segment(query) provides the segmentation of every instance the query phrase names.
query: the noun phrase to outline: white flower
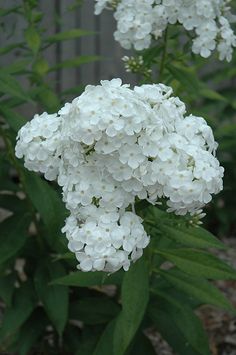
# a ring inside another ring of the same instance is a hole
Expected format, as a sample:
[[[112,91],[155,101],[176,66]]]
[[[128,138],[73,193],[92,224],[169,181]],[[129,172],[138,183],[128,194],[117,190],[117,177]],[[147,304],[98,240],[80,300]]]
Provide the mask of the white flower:
[[[63,139],[60,133],[61,127],[61,120],[56,114],[50,115],[44,113],[41,115],[35,115],[33,119],[20,129],[17,136],[17,142],[15,150],[16,156],[20,158],[24,157],[25,163],[25,167],[33,171],[44,173],[48,180],[53,180],[57,178],[60,161],[59,157],[61,152],[60,150],[60,146]]]
[[[115,2],[111,0],[96,0],[95,10],[95,14],[100,14],[105,7],[109,7],[114,9],[114,17],[117,22],[117,29],[114,34],[114,38],[126,49],[133,47],[137,50],[142,50],[150,47],[153,36],[156,40],[163,35],[163,33],[169,24],[181,23],[187,31],[192,31],[195,35],[193,42],[192,51],[200,55],[205,58],[209,57],[216,48],[219,53],[219,59],[230,61],[232,56],[233,47],[236,47],[236,38],[230,25],[230,21],[234,22],[234,16],[230,13],[229,0],[197,0],[192,1],[180,0],[119,0]]]
[[[141,163],[144,162],[145,158],[145,157],[142,153],[142,152],[141,148],[137,145],[130,145],[126,144],[119,149],[119,159],[122,164],[126,164],[126,163],[133,169],[134,169],[138,168]]]
[[[68,240],[68,248],[74,252],[79,263],[78,268],[84,271],[97,271],[115,272],[121,268],[128,270],[131,263],[141,257],[144,249],[149,244],[149,239],[143,227],[141,219],[135,214],[134,205],[136,198],[158,204],[160,198],[166,198],[168,210],[184,216],[187,212],[198,215],[202,207],[212,199],[212,195],[218,193],[222,188],[223,170],[215,156],[217,146],[211,129],[203,118],[185,114],[186,109],[184,103],[172,96],[172,89],[162,84],[156,85],[145,85],[131,89],[126,85],[122,85],[120,78],[109,81],[103,81],[97,86],[88,86],[83,94],[64,106],[56,115],[38,114],[20,130],[17,137],[16,154],[19,158],[24,158],[26,167],[30,170],[42,172],[47,180],[55,179],[62,188],[63,200],[70,213],[63,229]],[[165,6],[172,6],[172,1],[168,0]],[[151,0],[147,4],[153,5]]]

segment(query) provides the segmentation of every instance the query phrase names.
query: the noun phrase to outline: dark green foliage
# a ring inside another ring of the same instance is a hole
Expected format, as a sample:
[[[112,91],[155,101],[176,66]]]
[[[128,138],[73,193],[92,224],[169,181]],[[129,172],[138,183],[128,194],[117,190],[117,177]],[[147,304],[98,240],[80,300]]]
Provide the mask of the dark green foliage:
[[[210,355],[210,351],[208,345],[207,336],[202,326],[200,321],[190,307],[177,301],[173,298],[166,294],[159,293],[154,304],[150,303],[149,312],[150,317],[163,337],[175,350],[179,355]]]
[[[35,287],[39,299],[42,303],[46,313],[59,334],[61,336],[65,327],[68,317],[68,306],[69,292],[68,287],[64,286],[56,285],[50,285],[50,281],[60,276],[65,275],[65,270],[61,263],[41,262],[36,270],[34,279]]]
[[[138,261],[130,268],[129,272],[125,274],[122,285],[121,291],[121,295],[122,309],[116,320],[114,331],[114,340],[113,338],[114,354],[116,355],[120,355],[124,354],[132,340],[138,329],[144,316],[146,308],[148,303],[149,297],[149,280],[148,269],[147,264],[144,258],[143,258]]]

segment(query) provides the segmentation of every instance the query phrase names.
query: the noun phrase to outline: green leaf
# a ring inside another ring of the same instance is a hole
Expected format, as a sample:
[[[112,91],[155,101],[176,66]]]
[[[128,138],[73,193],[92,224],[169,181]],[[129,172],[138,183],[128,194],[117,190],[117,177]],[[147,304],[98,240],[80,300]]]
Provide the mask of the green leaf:
[[[0,93],[6,94],[16,98],[22,99],[23,101],[27,101],[31,100],[29,96],[30,95],[27,95],[20,85],[18,80],[11,75],[3,72],[3,70],[1,70],[0,73]]]
[[[206,85],[202,85],[202,89],[201,87],[200,92],[201,96],[202,96],[208,99],[219,101],[228,102],[228,101],[224,96],[213,90],[208,88]]]
[[[34,73],[35,71],[38,75],[43,76],[48,72],[49,67],[48,63],[45,58],[41,57],[37,59],[33,66]]]
[[[18,42],[20,43],[15,43],[7,45],[8,46],[2,47],[0,49],[0,55],[8,54],[10,52],[15,49],[18,49],[22,47],[23,46],[23,42]]]
[[[200,82],[196,74],[195,69],[191,67],[183,66],[182,65],[178,63],[179,64],[169,64],[166,66],[169,71],[172,75],[174,79],[175,79],[187,90],[196,95],[199,93],[200,87]]]
[[[224,136],[229,137],[227,136],[232,136],[234,139],[236,132],[236,124],[234,123],[227,124],[225,123],[224,122],[224,126],[220,126],[215,132],[215,135],[218,137],[216,138],[222,139]]]
[[[187,304],[192,310],[196,309],[202,305],[202,301],[200,301],[191,296],[183,291],[175,287],[166,279],[162,277],[156,277],[156,278],[152,280],[152,284],[151,293],[155,294],[158,292],[156,291],[161,291],[168,295],[179,302],[183,304]]]
[[[103,355],[107,354],[112,355],[116,355],[116,353],[114,351],[113,338],[114,340],[114,334],[116,323],[116,319],[114,319],[108,324],[103,333],[97,344],[95,349],[92,355]]]
[[[182,272],[177,269],[172,269],[167,271],[161,271],[160,269],[160,274],[172,284],[173,286],[182,291],[185,292],[196,299],[199,300],[205,304],[210,304],[225,310],[232,312],[236,315],[236,309],[232,305],[220,291],[213,285],[203,278],[190,276]]]
[[[64,285],[71,286],[84,287],[99,286],[113,284],[119,285],[122,281],[123,273],[124,272],[120,271],[110,275],[106,274],[103,272],[83,272],[79,271],[70,274],[64,277],[54,280],[53,280],[52,284]]]
[[[200,321],[189,306],[185,304],[180,303],[165,294],[160,292],[156,301],[149,306],[148,313],[150,317],[165,340],[170,344],[174,351],[180,355],[210,355],[210,352],[207,337]]]
[[[94,351],[99,340],[100,335],[96,329],[89,327],[83,329],[81,338],[79,340],[79,344],[76,349],[75,355],[88,355],[93,354]],[[111,355],[110,352],[109,355]]]
[[[10,307],[12,303],[12,299],[15,288],[15,284],[14,286],[15,280],[15,276],[12,274],[10,274],[6,276],[0,278],[0,297],[8,307]]]
[[[21,6],[19,5],[17,6],[15,6],[7,8],[2,8],[1,6],[0,11],[0,16],[3,17],[12,13],[17,13],[17,11],[21,9]]]
[[[202,277],[210,279],[223,279],[227,280],[236,279],[236,272],[228,265],[216,257],[209,253],[199,251],[185,248],[180,249],[156,250],[157,253],[162,255],[168,260],[175,264],[178,268],[190,275]]]
[[[54,71],[60,69],[70,68],[74,68],[80,66],[80,65],[90,63],[96,61],[101,60],[101,57],[97,56],[87,56],[83,55],[85,56],[76,57],[68,60],[66,60],[50,68],[49,67],[49,71]]]
[[[14,334],[28,318],[32,312],[34,308],[36,303],[33,285],[30,281],[26,281],[19,289],[16,289],[13,301],[13,304],[11,308],[7,308],[4,315],[2,325],[0,332],[0,339],[4,340]]]
[[[146,66],[150,66],[151,64],[155,63],[156,59],[158,58],[163,50],[163,45],[157,44],[159,45],[157,45],[153,47],[147,48],[149,49],[144,50],[143,55],[144,62]]]
[[[81,321],[85,324],[101,324],[109,322],[113,318],[120,312],[120,308],[115,302],[108,298],[100,297],[88,297],[77,301],[71,304],[70,309],[69,315],[71,319],[77,319]]]
[[[40,102],[45,110],[49,113],[53,113],[59,109],[61,105],[60,106],[60,101],[57,95],[52,90],[52,89],[45,85],[41,85],[39,89],[36,93],[36,97],[35,99]]]
[[[150,340],[141,332],[139,332],[135,338],[134,341],[134,343],[129,354],[130,355],[155,355],[156,353]]]
[[[69,40],[79,38],[83,36],[86,36],[95,34],[95,32],[85,30],[81,29],[72,29],[70,30],[58,33],[54,35],[47,37],[46,41],[52,43],[56,42],[61,41]]]
[[[75,259],[75,255],[74,253],[69,251],[69,252],[63,254],[59,254],[55,255],[53,259],[54,261],[65,260],[70,260],[74,261]]]
[[[24,199],[20,199],[14,194],[2,194],[4,193],[0,194],[0,204],[1,208],[11,211],[15,214],[19,213],[22,214],[22,211],[27,210],[28,205],[27,207],[26,200]]]
[[[12,129],[16,132],[18,132],[21,127],[27,122],[26,118],[8,107],[6,105],[0,104],[0,114],[4,117],[6,121]]]
[[[46,181],[42,179],[34,173],[31,173],[24,170],[25,187],[28,195],[37,211],[39,212],[42,219],[49,233],[47,240],[51,247],[57,248],[63,251],[62,244],[60,248],[61,228],[63,225],[66,215],[66,211],[63,203],[59,195]]]
[[[40,265],[37,270],[35,276],[35,286],[39,297],[43,304],[45,310],[49,318],[55,327],[59,335],[61,336],[65,327],[67,321],[68,315],[68,301],[69,291],[66,286],[52,285],[49,284],[51,280],[57,277],[64,275],[65,273],[64,267],[59,263],[54,263],[46,262]]]
[[[21,60],[15,61],[12,63],[8,65],[4,66],[4,72],[8,74],[20,74],[24,73],[24,75],[27,71],[27,67],[30,62],[30,60],[24,59],[25,60]]]
[[[9,191],[13,191],[14,192],[18,191],[18,185],[16,184],[11,180],[10,171],[12,168],[8,160],[5,152],[0,153],[0,167],[1,165],[0,174],[0,182],[1,190]]]
[[[0,253],[0,264],[4,263],[10,258],[16,254],[24,245],[27,239],[27,231],[30,221],[29,215],[17,215],[8,218],[0,224],[0,232],[1,230],[0,239],[0,246],[1,244]]]
[[[4,98],[1,102],[1,106],[3,103],[3,105],[8,107],[9,108],[14,108],[18,107],[26,102],[25,101],[25,100],[14,97],[7,97],[9,98]],[[1,93],[0,95],[1,97]]]
[[[148,270],[146,262],[144,258],[142,258],[131,266],[130,270],[126,272],[123,280],[121,294],[122,310],[117,318],[115,327],[114,336],[114,355],[123,355],[132,341],[139,327],[144,315],[148,301],[149,297],[149,281]]]
[[[208,231],[200,227],[188,227],[176,225],[172,226],[164,223],[157,224],[156,228],[159,228],[163,232],[165,236],[173,240],[178,243],[191,247],[196,248],[210,248],[229,249],[225,245],[216,238]]]
[[[39,34],[35,27],[31,26],[25,30],[25,38],[28,46],[32,51],[35,55],[39,51],[41,43],[41,39]]]
[[[70,324],[74,322],[69,321],[66,326],[65,331],[63,335],[63,343],[66,344],[67,350],[67,354],[68,352],[72,355],[76,355],[78,354],[78,350],[84,347],[84,340],[86,341],[87,339],[82,339],[82,334],[80,334],[84,332],[84,328],[83,326],[83,330],[78,328],[75,324]],[[84,354],[84,355],[91,354],[93,349],[94,349],[94,345],[91,351]],[[89,327],[85,327],[86,331],[92,329]],[[93,341],[92,337],[88,337],[90,338],[89,340]],[[85,347],[86,349],[86,344]]]
[[[45,315],[40,312],[40,310],[36,310],[26,322],[22,327],[20,330],[19,336],[19,340],[17,345],[16,350],[19,355],[28,355],[30,350],[34,347],[39,337],[41,336],[45,329],[48,323]]]

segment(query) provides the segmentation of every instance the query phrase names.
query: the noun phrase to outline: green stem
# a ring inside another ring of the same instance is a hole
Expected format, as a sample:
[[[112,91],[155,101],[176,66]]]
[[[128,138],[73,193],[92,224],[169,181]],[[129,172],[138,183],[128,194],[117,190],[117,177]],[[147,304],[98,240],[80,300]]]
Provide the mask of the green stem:
[[[168,35],[168,27],[167,27],[164,34],[164,46],[163,50],[162,55],[160,66],[159,75],[159,82],[162,82],[163,78],[164,70],[165,70],[165,66],[167,55],[167,51]]]

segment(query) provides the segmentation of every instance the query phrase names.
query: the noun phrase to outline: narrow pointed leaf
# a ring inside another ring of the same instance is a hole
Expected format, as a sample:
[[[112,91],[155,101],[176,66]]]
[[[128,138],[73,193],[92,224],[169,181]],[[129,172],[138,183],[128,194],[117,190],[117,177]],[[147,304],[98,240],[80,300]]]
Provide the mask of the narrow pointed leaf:
[[[37,343],[38,338],[41,336],[45,329],[48,323],[47,316],[38,310],[35,311],[22,327],[20,330],[19,339],[16,350],[19,355],[28,355],[33,346]]]
[[[201,252],[196,250],[190,249],[180,249],[156,250],[157,253],[164,256],[168,260],[175,264],[178,268],[187,273],[195,276],[202,277],[210,279],[219,279],[232,280],[236,279],[236,273],[234,269],[216,257],[209,253]]]
[[[52,247],[60,249],[60,245],[61,229],[63,225],[66,215],[66,211],[63,203],[59,195],[46,181],[42,179],[34,173],[24,171],[25,185],[28,195],[34,206],[39,213],[49,233],[47,240]],[[61,244],[61,250],[65,251],[64,250]]]
[[[149,280],[147,264],[144,258],[142,258],[136,262],[125,275],[123,280],[121,293],[122,309],[116,321],[114,336],[114,355],[123,355],[132,341],[139,327],[144,315],[148,301],[149,297],[149,287],[148,280]]]
[[[16,332],[21,326],[25,322],[32,312],[36,304],[36,300],[33,286],[31,282],[27,281],[27,282],[23,284],[20,288],[16,290],[14,297],[12,306],[9,308],[7,308],[4,315],[0,332],[0,343],[6,338],[10,336]]]
[[[8,54],[8,53],[17,48],[18,49],[22,47],[24,43],[23,42],[20,42],[16,43],[10,44],[4,47],[1,47],[0,50],[0,55]]]
[[[99,286],[108,284],[115,284],[119,285],[122,281],[123,273],[122,271],[109,275],[104,273],[105,272],[83,272],[79,271],[70,274],[64,277],[56,279],[52,281],[52,284],[64,285],[71,286],[84,287]]]
[[[0,225],[0,246],[1,244],[0,253],[0,264],[4,263],[10,258],[16,254],[24,245],[27,239],[27,231],[30,221],[29,215],[22,216],[20,215],[14,215],[4,220]]]
[[[100,338],[92,355],[103,355],[107,354],[112,355],[116,355],[114,351],[113,338],[114,340],[114,334],[116,323],[116,318],[109,323],[102,334],[101,338]]]
[[[150,305],[148,311],[150,317],[163,337],[171,346],[176,353],[180,355],[210,355],[210,352],[207,337],[200,321],[189,306],[181,304],[164,293],[159,293],[156,302]]]
[[[60,336],[62,335],[65,326],[67,321],[68,315],[68,299],[69,291],[66,286],[50,285],[50,281],[54,278],[61,276],[66,273],[63,267],[60,263],[50,263],[49,262],[40,265],[37,270],[35,276],[35,286],[39,297],[43,304],[45,310],[49,318],[55,327]]]
[[[16,132],[25,124],[27,123],[27,122],[26,118],[17,112],[8,107],[6,106],[8,105],[0,105],[0,114],[4,117],[6,121],[12,129]]]
[[[70,30],[58,33],[54,35],[47,37],[46,41],[52,43],[56,42],[61,41],[69,40],[79,38],[84,36],[93,35],[94,33],[94,32],[86,30],[80,29],[72,29]]]
[[[216,238],[208,231],[200,227],[173,226],[161,223],[159,225],[160,230],[169,238],[179,243],[190,247],[197,248],[210,248],[229,249],[225,245]]]
[[[200,81],[197,76],[195,71],[194,68],[192,68],[178,64],[172,64],[167,64],[167,68],[172,75],[174,79],[175,79],[180,82],[183,86],[184,87],[192,93],[196,95],[199,94],[200,86]]]
[[[131,348],[130,355],[155,355],[156,353],[152,344],[149,338],[142,333],[143,332],[138,332],[137,336],[135,337],[133,346]]]
[[[78,344],[79,345],[75,346],[75,351],[74,355],[86,355],[90,354],[90,355],[94,354],[94,352],[99,341],[100,337],[100,332],[96,331],[93,332],[92,333],[90,328],[86,328],[83,332],[81,338],[78,339]],[[73,340],[75,340],[76,339],[74,335]]]
[[[210,304],[220,308],[222,308],[235,314],[236,314],[236,309],[232,305],[220,291],[212,284],[203,278],[190,276],[184,273],[177,269],[172,269],[168,271],[160,271],[161,275],[171,283],[175,287],[180,290],[185,292],[196,299],[199,300],[205,304]]]
[[[101,60],[101,57],[97,56],[87,56],[83,55],[85,56],[75,57],[76,58],[66,60],[50,68],[49,67],[49,71],[54,71],[59,69],[72,68],[80,66],[80,65],[90,63],[96,61]]]
[[[10,307],[12,303],[12,299],[15,288],[15,276],[12,274],[10,274],[6,276],[0,278],[0,297],[8,307]]]
[[[29,96],[30,95],[27,95],[20,85],[18,80],[11,75],[3,72],[2,70],[0,73],[0,93],[6,94],[16,98],[22,99],[23,101],[27,101],[31,100]]]
[[[116,315],[120,312],[120,308],[117,303],[108,298],[102,297],[89,297],[82,299],[71,304],[70,307],[69,315],[71,319],[77,319],[81,321],[85,324],[92,324],[90,325],[107,323],[117,316]]]

